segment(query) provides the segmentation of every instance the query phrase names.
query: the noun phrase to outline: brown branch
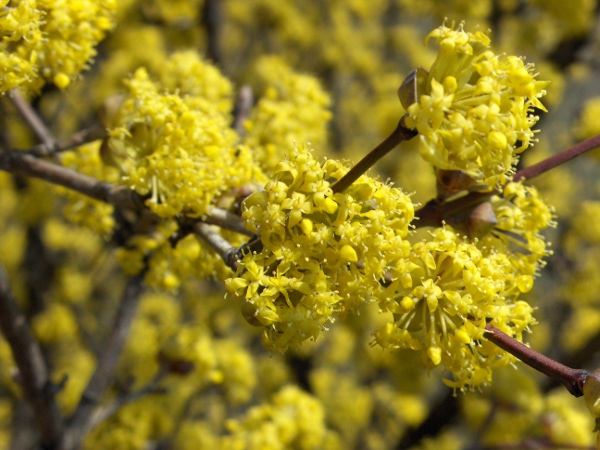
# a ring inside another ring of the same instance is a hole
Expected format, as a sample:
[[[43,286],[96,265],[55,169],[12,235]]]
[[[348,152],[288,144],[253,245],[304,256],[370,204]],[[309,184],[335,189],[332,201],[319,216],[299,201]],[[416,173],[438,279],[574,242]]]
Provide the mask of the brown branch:
[[[583,385],[589,372],[582,369],[573,369],[543,355],[504,333],[498,329],[488,324],[486,327],[487,332],[485,337],[502,349],[513,355],[526,364],[554,380],[565,386],[570,393],[576,397],[583,396]]]
[[[93,413],[113,380],[116,367],[129,334],[143,288],[143,273],[129,279],[121,300],[109,338],[104,351],[97,363],[96,369],[87,386],[74,413],[69,420],[65,441],[65,449],[70,450],[79,447],[82,440],[89,430],[93,420]]]
[[[199,222],[194,225],[193,228],[194,232],[204,240],[223,260],[227,266],[235,270],[237,263],[236,255],[238,251],[237,247],[233,246],[208,224]]]
[[[84,144],[107,138],[108,134],[107,130],[100,124],[96,124],[88,128],[78,131],[65,140],[59,142],[55,142],[51,145],[43,143],[35,146],[28,150],[21,151],[37,157],[45,156],[51,156],[57,153],[67,151]]]
[[[55,390],[50,378],[48,368],[44,359],[39,345],[31,333],[24,316],[19,309],[11,291],[8,278],[4,268],[0,265],[0,328],[11,349],[14,360],[19,370],[18,379],[26,400],[31,405],[34,417],[40,436],[42,447],[50,449],[57,449],[61,447],[63,436],[63,422],[55,398]]]
[[[517,172],[513,178],[513,181],[518,181],[523,178],[530,179],[554,168],[600,146],[600,134],[577,144],[532,166],[528,167]]]
[[[440,226],[444,223],[452,224],[453,218],[485,201],[493,195],[497,195],[500,191],[495,190],[485,193],[472,192],[456,200],[440,203],[437,199],[432,199],[421,208],[414,213],[418,219],[414,223],[415,227],[420,228],[430,226]]]
[[[399,144],[404,141],[408,141],[417,135],[417,131],[409,129],[404,126],[406,115],[402,117],[394,131],[382,142],[355,165],[339,180],[332,186],[333,193],[343,192],[380,159],[392,150]]]
[[[12,173],[37,178],[71,189],[95,199],[115,205],[137,210],[145,209],[144,198],[128,187],[116,185],[95,179],[59,165],[38,159],[33,156],[16,151],[0,151],[0,169]]]
[[[201,221],[205,223],[219,226],[221,228],[236,232],[237,233],[249,236],[253,236],[253,233],[247,230],[243,221],[239,216],[223,209],[217,208],[210,208],[207,214],[202,217]]]
[[[56,145],[56,140],[52,133],[44,123],[38,114],[24,98],[19,91],[15,89],[10,92],[10,97],[14,105],[19,113],[34,133],[43,144],[51,147]]]

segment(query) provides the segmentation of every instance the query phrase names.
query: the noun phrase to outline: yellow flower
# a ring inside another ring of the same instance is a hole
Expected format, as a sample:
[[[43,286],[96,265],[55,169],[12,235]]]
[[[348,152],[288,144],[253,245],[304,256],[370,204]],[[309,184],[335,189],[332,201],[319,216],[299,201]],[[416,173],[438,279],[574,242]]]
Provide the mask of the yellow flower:
[[[485,340],[485,327],[488,322],[519,339],[523,330],[533,323],[532,308],[525,303],[517,300],[520,292],[507,257],[501,253],[494,252],[482,253],[478,246],[462,239],[452,231],[441,228],[432,232],[430,239],[414,245],[406,262],[401,260],[391,272],[393,282],[381,293],[379,305],[382,311],[392,313],[394,319],[375,332],[375,341],[386,349],[405,348],[420,351],[424,365],[431,369],[439,365],[446,367],[453,375],[453,381],[446,380],[448,385],[458,388],[490,383],[492,367],[507,364],[512,359],[497,347]]]
[[[535,80],[534,66],[514,56],[497,55],[491,50],[489,37],[482,32],[466,33],[461,25],[456,29],[443,26],[431,32],[427,39],[435,39],[439,46],[439,52],[427,76],[417,77],[416,98],[408,97],[402,89],[399,95],[409,115],[407,125],[419,131],[420,149],[423,158],[437,168],[447,170],[461,170],[481,184],[485,184],[492,188],[507,181],[513,173],[518,154],[525,150],[533,139],[534,131],[530,129],[539,119],[532,114],[534,107],[546,111],[539,98],[545,94],[544,87],[549,83]],[[416,87],[409,84],[408,89]]]
[[[170,218],[182,213],[196,217],[206,213],[208,209],[222,193],[250,182],[262,176],[246,148],[236,148],[237,136],[229,125],[229,112],[225,111],[229,105],[230,86],[214,68],[196,58],[191,68],[184,64],[186,54],[177,54],[169,62],[170,71],[163,74],[167,86],[189,90],[190,95],[184,97],[174,93],[162,93],[162,82],[154,83],[145,69],[138,69],[127,83],[130,93],[120,109],[115,128],[111,132],[110,147],[111,155],[121,173],[122,181],[142,195],[149,195],[145,204],[160,217]],[[204,87],[188,85],[186,81],[192,74],[194,79],[206,78]]]
[[[48,80],[63,90],[82,71],[96,54],[95,46],[101,41],[114,24],[114,16],[117,6],[116,0],[86,0],[68,1],[54,0],[48,1],[22,0],[5,8],[5,13],[0,18],[0,75],[0,93],[18,87],[22,87],[29,91],[37,92]]]
[[[399,190],[364,176],[342,193],[332,193],[331,183],[342,176],[346,170],[339,162],[332,160],[316,161],[307,147],[301,147],[273,169],[273,180],[266,185],[264,191],[255,193],[246,199],[242,216],[248,228],[261,235],[263,250],[259,253],[247,253],[241,261],[238,273],[226,283],[229,292],[244,299],[243,314],[250,323],[266,327],[263,342],[272,351],[285,351],[289,346],[298,347],[302,341],[317,338],[328,322],[347,312],[354,311],[362,302],[370,300],[376,292],[382,289],[381,284],[388,266],[407,254],[410,245],[405,239],[409,232],[409,225],[415,213],[410,198]]]

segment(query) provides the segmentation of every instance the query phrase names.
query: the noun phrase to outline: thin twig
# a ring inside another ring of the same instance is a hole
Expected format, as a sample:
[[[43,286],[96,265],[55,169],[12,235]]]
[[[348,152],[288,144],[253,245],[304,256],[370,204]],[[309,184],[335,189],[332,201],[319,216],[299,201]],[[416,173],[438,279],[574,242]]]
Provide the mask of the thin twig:
[[[90,423],[89,430],[94,428],[114,415],[124,406],[148,394],[163,394],[166,392],[165,388],[160,387],[159,384],[168,372],[161,370],[157,374],[147,385],[133,392],[120,396],[113,401],[97,410],[90,419]]]
[[[56,164],[51,163],[17,151],[0,151],[0,169],[12,173],[37,178],[71,189],[95,199],[115,205],[137,210],[145,209],[144,198],[128,187],[113,184],[101,181]]]
[[[14,105],[19,113],[26,122],[30,128],[42,143],[48,147],[52,147],[56,145],[56,140],[52,133],[44,123],[37,113],[23,97],[18,90],[12,90],[10,93],[10,97]]]
[[[582,369],[573,369],[562,364],[530,348],[496,328],[488,324],[485,329],[489,332],[484,335],[487,339],[531,367],[565,386],[570,393],[576,397],[583,396],[583,385],[589,372]]]
[[[81,145],[103,139],[108,138],[108,131],[100,124],[96,124],[88,128],[79,131],[75,133],[68,138],[60,142],[54,142],[54,145],[50,145],[43,143],[35,146],[30,149],[21,152],[40,157],[47,156],[51,156],[58,153],[70,150]]]
[[[343,192],[380,159],[392,150],[399,144],[404,141],[408,141],[417,135],[416,130],[412,130],[404,126],[405,115],[400,120],[397,126],[389,136],[354,166],[339,180],[332,186],[333,193]]]
[[[211,208],[208,212],[208,214],[202,217],[202,222],[209,224],[216,225],[224,229],[236,232],[244,235],[251,236],[254,234],[247,230],[243,222],[239,216],[223,209],[217,208]]]
[[[49,371],[38,343],[34,338],[30,331],[25,318],[19,309],[10,288],[8,277],[3,266],[0,266],[0,328],[11,349],[14,360],[19,370],[18,380],[26,399],[31,406],[42,444],[44,448],[59,449],[62,443],[63,435],[63,422],[55,398],[55,390],[49,376]]]
[[[600,146],[600,134],[577,144],[532,166],[528,167],[517,172],[513,178],[513,181],[518,181],[523,178],[530,179],[554,168]]]
[[[143,288],[143,273],[129,279],[121,300],[109,338],[104,351],[97,363],[96,369],[87,386],[74,413],[69,420],[65,441],[65,449],[70,450],[78,447],[84,437],[90,429],[94,411],[112,382],[118,361],[129,334]]]
[[[233,246],[216,231],[211,225],[204,223],[196,223],[193,227],[195,233],[199,236],[222,258],[226,265],[235,270],[237,262],[235,257],[239,248]]]

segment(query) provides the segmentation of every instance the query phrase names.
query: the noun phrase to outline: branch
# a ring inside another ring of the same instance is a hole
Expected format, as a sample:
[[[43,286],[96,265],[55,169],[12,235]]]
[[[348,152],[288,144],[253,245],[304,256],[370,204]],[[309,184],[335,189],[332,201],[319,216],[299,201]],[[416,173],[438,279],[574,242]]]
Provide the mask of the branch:
[[[404,141],[408,141],[417,135],[417,131],[409,129],[404,126],[404,120],[407,115],[405,115],[400,120],[397,126],[389,136],[354,166],[339,180],[332,186],[333,193],[343,192],[380,159],[392,150],[399,144]]]
[[[500,190],[493,190],[485,193],[471,192],[453,201],[443,202],[439,202],[435,199],[428,202],[425,206],[418,210],[415,214],[419,219],[414,225],[418,228],[428,226],[439,226],[444,222],[450,223],[456,214],[471,208],[484,201],[491,196],[499,194]],[[575,145],[534,165],[521,170],[516,173],[513,178],[514,183],[522,179],[529,180],[571,160],[583,154],[600,146],[600,135],[598,135]]]
[[[56,140],[50,130],[46,126],[38,114],[23,97],[18,90],[15,89],[10,92],[10,96],[13,103],[19,113],[34,133],[43,144],[49,147],[56,145]]]
[[[112,381],[118,361],[129,334],[143,288],[143,272],[137,276],[130,278],[123,294],[108,341],[105,345],[105,349],[97,363],[96,369],[87,386],[74,413],[69,420],[68,429],[65,440],[65,446],[66,450],[77,448],[93,423],[93,413]]]
[[[237,259],[238,247],[233,246],[208,224],[199,222],[199,223],[194,224],[193,228],[194,232],[204,240],[223,260],[227,266],[235,270],[237,266]]]
[[[576,397],[583,396],[583,385],[589,372],[582,369],[573,369],[543,355],[504,333],[498,329],[488,324],[486,327],[487,332],[485,337],[502,349],[513,355],[526,364],[554,380],[565,386],[570,393]]]
[[[513,178],[513,181],[518,181],[523,178],[530,179],[554,168],[600,146],[600,134],[577,144],[565,150],[534,165],[518,171]]]
[[[20,311],[10,289],[8,277],[3,266],[0,266],[0,329],[10,346],[14,360],[19,370],[19,383],[22,389],[26,400],[31,405],[43,448],[60,448],[62,439],[63,422],[54,396],[55,390],[50,379],[48,368],[45,362],[39,345],[31,333],[24,317]]]
[[[38,159],[33,156],[16,151],[0,151],[0,169],[12,173],[37,178],[71,189],[95,199],[101,201],[135,210],[141,210],[145,208],[144,199],[128,187],[116,185],[95,179],[59,165]]]
[[[55,142],[51,145],[43,143],[35,146],[28,150],[22,151],[22,153],[26,153],[31,155],[40,157],[47,156],[51,156],[57,153],[67,151],[84,144],[107,138],[108,134],[107,130],[100,124],[96,124],[88,128],[81,130],[75,133],[68,138],[60,142]]]
[[[237,215],[223,209],[217,208],[210,208],[207,214],[202,217],[201,221],[205,223],[219,226],[221,228],[236,232],[237,233],[248,236],[253,236],[253,233],[247,230],[244,223],[241,218]]]

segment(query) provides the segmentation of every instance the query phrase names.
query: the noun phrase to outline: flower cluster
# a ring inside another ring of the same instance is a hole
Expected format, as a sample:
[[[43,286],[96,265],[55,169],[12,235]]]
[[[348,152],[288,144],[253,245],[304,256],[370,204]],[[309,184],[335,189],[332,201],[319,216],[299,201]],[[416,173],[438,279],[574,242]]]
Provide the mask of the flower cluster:
[[[404,100],[407,96],[400,95],[409,116],[407,126],[418,129],[421,155],[437,169],[464,171],[478,183],[487,185],[492,188],[509,180],[518,155],[532,143],[534,132],[531,128],[539,119],[532,114],[534,108],[545,110],[539,98],[545,94],[544,88],[548,83],[535,80],[534,66],[515,56],[497,55],[491,50],[489,37],[481,32],[472,33],[464,31],[461,24],[456,30],[443,26],[430,33],[428,40],[434,38],[441,49],[427,76],[418,81],[416,95],[409,100]]]
[[[67,202],[64,208],[64,214],[69,220],[92,230],[103,236],[109,236],[112,232],[114,226],[113,209],[112,205],[85,197],[73,191],[60,187],[56,187],[56,191],[66,197]],[[119,174],[117,169],[103,163],[100,141],[81,146],[75,151],[61,153],[61,161],[64,166],[99,180],[115,183],[119,181]]]
[[[240,448],[248,448],[249,450],[295,448],[307,449],[324,448],[338,448],[334,435],[326,426],[325,413],[321,403],[309,394],[294,386],[289,386],[284,388],[274,396],[270,403],[254,407],[242,418],[228,421],[227,426],[231,435],[222,438],[221,448],[229,449]]]
[[[113,18],[117,5],[115,0],[42,1],[30,0],[15,1],[3,0],[0,4],[2,11],[0,15],[0,34],[2,38],[0,46],[0,93],[20,86],[31,91],[38,91],[48,80],[60,88],[66,88],[70,83],[96,54],[95,46],[113,26]]]
[[[478,246],[466,241],[450,230],[439,228],[432,232],[430,238],[414,245],[408,258],[400,260],[391,270],[392,281],[380,297],[381,311],[393,313],[394,320],[375,332],[375,341],[386,349],[405,348],[421,351],[423,364],[430,369],[441,364],[450,370],[454,379],[445,381],[448,385],[457,388],[479,385],[491,381],[491,367],[509,364],[511,357],[485,339],[485,328],[488,323],[520,340],[525,329],[533,323],[532,308],[525,302],[518,300],[519,293],[532,287],[514,276],[510,262],[505,254],[491,251],[485,256]]]
[[[534,187],[526,186],[521,182],[510,182],[503,187],[502,195],[492,196],[491,202],[497,222],[492,232],[482,239],[480,248],[491,248],[508,256],[516,272],[523,276],[533,277],[545,263],[543,259],[551,253],[545,240],[540,232],[555,225],[553,208],[545,203]],[[528,281],[531,285],[534,281]]]
[[[272,181],[267,184],[264,191],[258,192],[245,199],[243,217],[248,229],[260,235],[263,248],[260,253],[248,252],[240,262],[240,268],[236,276],[227,281],[228,291],[246,300],[242,311],[250,323],[265,327],[263,343],[272,350],[285,351],[289,346],[296,347],[307,338],[316,339],[329,321],[334,320],[335,316],[353,310],[380,290],[388,265],[405,257],[410,247],[406,239],[414,212],[411,200],[399,190],[364,176],[343,193],[333,193],[330,181],[338,179],[347,171],[342,164],[333,160],[326,160],[321,164],[314,160],[309,149],[301,147],[274,168]]]
[[[243,170],[251,171],[252,165],[246,168],[236,164],[236,135],[228,125],[226,115],[213,112],[208,113],[196,107],[199,102],[193,101],[191,106],[178,94],[162,93],[158,85],[152,82],[146,70],[139,68],[127,83],[130,94],[121,107],[116,127],[111,131],[111,153],[122,173],[123,181],[142,195],[151,195],[146,203],[151,210],[162,217],[169,218],[181,213],[196,216],[202,215],[220,194],[237,182],[239,186],[251,180],[244,177]],[[210,97],[205,102],[210,105]]]
[[[230,207],[237,187],[266,179],[256,164],[249,147],[238,144],[238,137],[230,126],[232,103],[232,84],[213,66],[203,61],[195,51],[174,53],[156,72],[156,82],[152,81],[147,71],[141,67],[127,82],[130,92],[124,100],[118,96],[111,97],[105,104],[105,124],[111,128],[108,142],[88,144],[61,156],[64,165],[101,180],[130,186],[140,194],[147,196],[146,204],[160,219],[144,211],[133,236],[125,235],[126,244],[118,250],[118,257],[127,273],[136,274],[147,264],[146,283],[169,290],[177,289],[183,280],[192,276],[202,278],[214,275],[224,278],[230,272],[221,259],[201,240],[193,235],[182,236],[175,245],[169,239],[180,230],[177,220],[184,215],[197,217],[209,212],[213,206]],[[70,219],[93,229],[108,237],[115,228],[112,206],[59,188],[70,199],[64,210]],[[240,235],[223,231],[232,245],[241,245]]]
[[[265,86],[264,93],[253,110],[246,124],[248,134],[245,142],[256,152],[256,159],[267,172],[277,164],[285,154],[292,151],[296,142],[309,142],[318,148],[326,143],[326,125],[332,115],[327,109],[330,102],[329,97],[315,78],[295,73],[286,63],[275,57],[264,57],[257,62],[256,68],[259,79]]]

